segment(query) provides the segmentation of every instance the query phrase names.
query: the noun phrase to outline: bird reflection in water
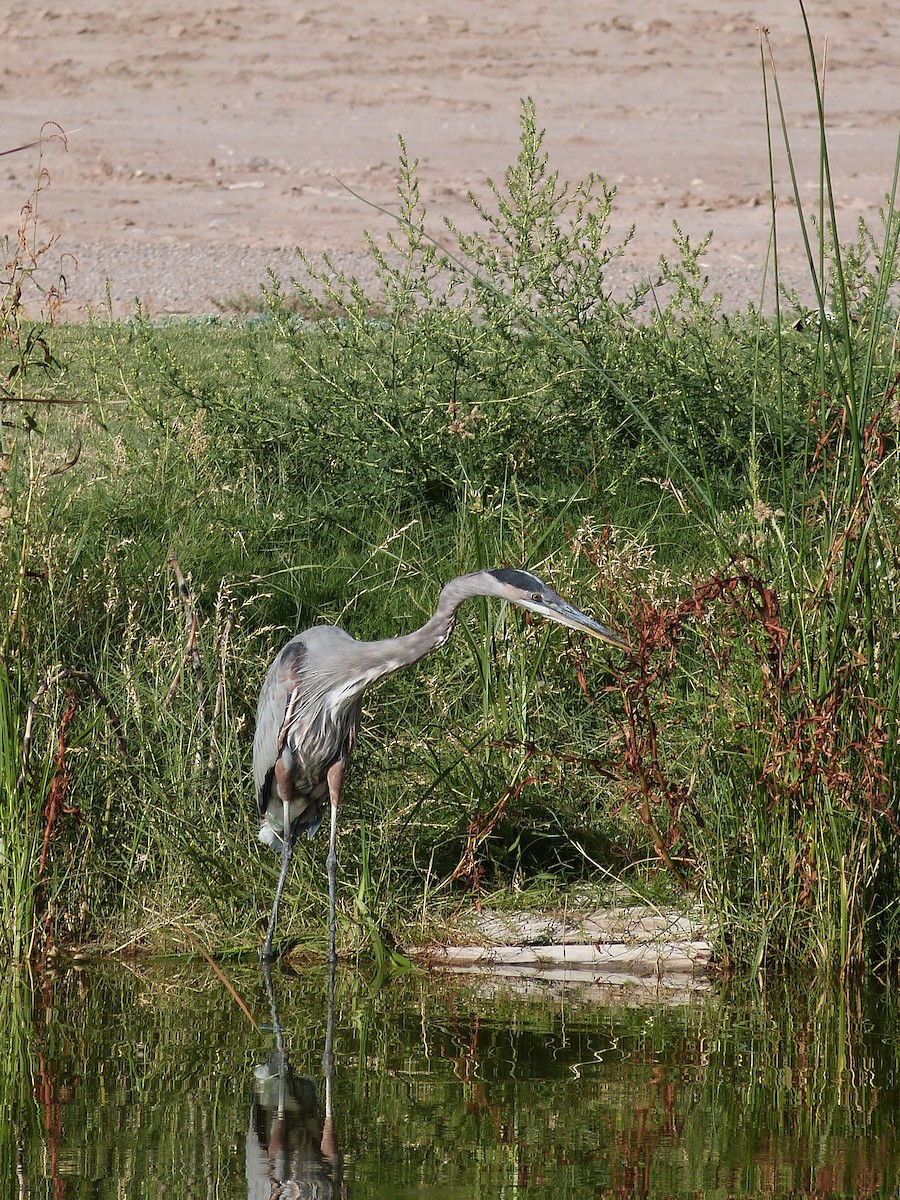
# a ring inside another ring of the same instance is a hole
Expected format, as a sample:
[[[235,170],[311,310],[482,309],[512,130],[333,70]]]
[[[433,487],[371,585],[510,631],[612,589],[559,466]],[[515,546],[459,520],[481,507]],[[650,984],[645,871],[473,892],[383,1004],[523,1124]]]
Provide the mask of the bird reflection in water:
[[[333,1117],[333,1020],[335,967],[333,962],[329,969],[328,1002],[325,1047],[323,1058],[324,1088],[324,1106],[320,1100],[316,1083],[310,1076],[297,1074],[291,1066],[284,1042],[284,1032],[279,1019],[269,965],[262,966],[277,1047],[266,1061],[255,1068],[254,1092],[246,1145],[246,1170],[249,1200],[341,1200],[348,1195],[341,1176],[341,1162],[335,1137]]]

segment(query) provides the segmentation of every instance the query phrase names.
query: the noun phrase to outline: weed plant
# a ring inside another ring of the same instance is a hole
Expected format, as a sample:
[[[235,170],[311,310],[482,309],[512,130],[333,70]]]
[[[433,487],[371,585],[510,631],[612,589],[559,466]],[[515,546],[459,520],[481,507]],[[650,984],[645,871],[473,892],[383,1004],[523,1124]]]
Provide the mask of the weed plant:
[[[702,249],[675,230],[673,253],[627,301],[612,300],[604,272],[629,243],[608,244],[614,191],[597,177],[569,184],[551,170],[532,104],[523,104],[519,157],[477,210],[479,231],[445,230],[452,252],[431,238],[414,163],[401,142],[397,230],[387,251],[371,244],[378,285],[372,291],[328,260],[266,290],[266,320],[160,326],[144,317],[57,328],[40,369],[41,397],[80,403],[5,406],[5,528],[0,566],[12,602],[2,655],[1,725],[3,948],[17,959],[71,943],[236,951],[257,945],[278,862],[257,843],[248,768],[256,694],[271,655],[293,631],[320,620],[344,625],[360,638],[392,636],[425,621],[446,578],[483,566],[526,564],[628,635],[631,657],[595,650],[483,601],[466,606],[451,646],[372,694],[341,818],[341,939],[345,952],[452,933],[452,915],[468,896],[582,899],[701,897],[723,961],[753,970],[784,963],[842,970],[896,961],[897,529],[897,172],[878,233],[863,226],[843,245],[831,209],[825,116],[813,62],[822,134],[821,211],[805,214],[794,186],[818,306],[810,314],[778,290],[773,308],[726,314],[702,272]],[[284,912],[284,931],[311,951],[324,945],[323,848],[314,842],[297,854]],[[771,135],[791,144],[772,57],[763,43]],[[37,378],[29,363],[15,377],[22,401]]]

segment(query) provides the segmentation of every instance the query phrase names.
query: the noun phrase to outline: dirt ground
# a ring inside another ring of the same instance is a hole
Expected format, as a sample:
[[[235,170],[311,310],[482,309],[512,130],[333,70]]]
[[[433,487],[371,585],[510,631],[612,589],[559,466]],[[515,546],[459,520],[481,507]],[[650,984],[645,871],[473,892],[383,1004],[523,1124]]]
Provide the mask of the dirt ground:
[[[815,201],[818,140],[810,67],[798,4],[766,0],[755,10],[729,1],[618,0],[457,0],[452,6],[393,0],[374,5],[332,0],[328,5],[291,0],[147,0],[116,5],[75,0],[43,6],[15,2],[0,17],[4,53],[0,76],[1,150],[32,140],[49,120],[66,130],[68,149],[50,142],[42,155],[51,180],[39,199],[43,229],[59,232],[58,250],[67,251],[68,313],[75,316],[102,300],[107,278],[117,314],[128,310],[137,295],[155,312],[208,312],[217,298],[255,290],[268,264],[289,272],[294,248],[361,252],[366,227],[382,238],[388,223],[350,191],[380,205],[394,205],[399,133],[421,165],[422,193],[438,236],[443,216],[472,225],[468,191],[484,198],[488,177],[500,178],[516,154],[520,98],[533,96],[552,162],[566,178],[597,171],[618,188],[614,232],[637,226],[625,269],[640,270],[669,247],[673,219],[693,236],[715,231],[707,263],[713,283],[740,302],[758,291],[770,227],[760,27],[767,24],[791,127],[803,194]],[[842,237],[852,237],[859,214],[872,220],[890,183],[900,122],[900,7],[892,0],[856,0],[855,5],[808,0],[807,9],[820,58],[827,48],[826,94],[833,170]],[[13,233],[39,164],[33,149],[0,161],[0,232]],[[785,211],[785,262],[801,270],[795,223]],[[779,150],[779,190],[787,199],[788,179]]]

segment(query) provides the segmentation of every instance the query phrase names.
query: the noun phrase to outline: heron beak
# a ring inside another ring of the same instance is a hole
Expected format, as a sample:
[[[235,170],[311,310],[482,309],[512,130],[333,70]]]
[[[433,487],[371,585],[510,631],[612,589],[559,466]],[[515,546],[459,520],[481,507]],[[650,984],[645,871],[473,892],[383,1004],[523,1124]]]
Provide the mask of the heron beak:
[[[575,630],[589,634],[619,648],[629,651],[631,646],[611,630],[563,600],[559,599],[547,605],[543,614],[557,622]]]

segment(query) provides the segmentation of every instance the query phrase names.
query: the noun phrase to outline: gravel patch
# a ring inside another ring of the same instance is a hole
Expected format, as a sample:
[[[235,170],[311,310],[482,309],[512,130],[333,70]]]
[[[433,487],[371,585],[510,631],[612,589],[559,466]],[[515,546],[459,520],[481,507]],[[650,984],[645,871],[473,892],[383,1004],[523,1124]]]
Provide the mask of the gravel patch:
[[[247,311],[261,302],[261,288],[269,283],[271,271],[283,284],[304,273],[294,247],[257,247],[196,244],[86,243],[65,247],[66,300],[63,306],[63,319],[80,320],[89,312],[119,319],[132,316],[138,303],[147,316],[200,316]],[[708,265],[711,290],[722,293],[725,310],[736,312],[760,301],[761,275],[757,267],[730,265],[719,258]],[[624,260],[609,265],[606,278],[613,298],[623,299],[656,271],[656,263]],[[369,290],[375,291],[376,279],[371,255],[365,250],[337,250],[330,256],[337,267],[356,276]],[[321,255],[313,255],[311,260],[321,264]]]

